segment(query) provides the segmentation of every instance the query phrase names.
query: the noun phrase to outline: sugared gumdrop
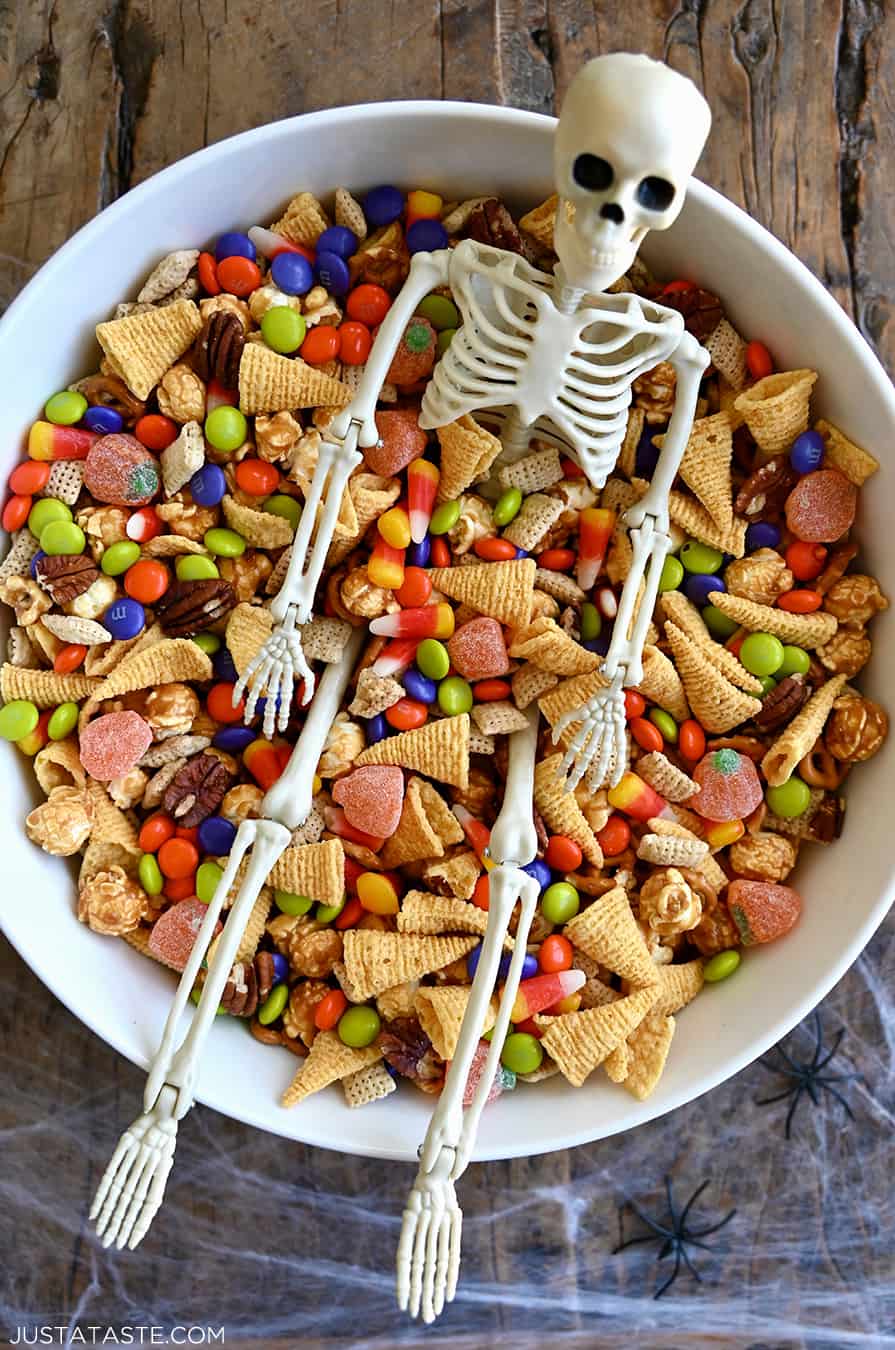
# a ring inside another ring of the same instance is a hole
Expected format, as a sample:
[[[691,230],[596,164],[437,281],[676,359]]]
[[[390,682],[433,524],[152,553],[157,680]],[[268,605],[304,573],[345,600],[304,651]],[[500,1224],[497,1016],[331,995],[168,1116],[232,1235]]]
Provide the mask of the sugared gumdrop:
[[[129,710],[105,714],[89,722],[79,736],[79,755],[83,766],[92,778],[102,781],[109,781],[126,775],[147,751],[152,741],[152,727],[138,712]]]
[[[464,1108],[468,1108],[472,1103],[473,1098],[484,1071],[487,1058],[491,1047],[489,1042],[482,1039],[475,1050],[464,1091],[463,1102]],[[516,1078],[512,1071],[500,1066],[489,1091],[485,1104],[489,1104],[495,1100],[505,1091],[515,1088]]]
[[[398,385],[408,385],[428,377],[433,368],[437,351],[437,335],[431,323],[423,315],[414,315],[407,325],[386,377],[386,381]]]
[[[333,800],[343,806],[348,824],[370,835],[386,838],[395,833],[401,816],[404,793],[404,778],[400,767],[384,766],[363,766],[337,780],[332,789]]]
[[[175,970],[182,972],[186,965],[200,929],[208,913],[208,907],[197,898],[193,897],[177,902],[161,915],[151,929],[148,944],[149,953],[159,961]],[[214,937],[221,931],[222,925],[218,922],[215,927]]]
[[[363,449],[366,467],[372,472],[387,477],[394,476],[423,454],[427,444],[427,433],[419,427],[416,412],[412,409],[381,410],[374,415],[382,444]]]
[[[692,777],[700,786],[700,791],[691,798],[690,805],[704,818],[714,821],[741,820],[755,810],[762,801],[763,793],[758,773],[751,759],[731,748],[725,748],[707,753],[693,769]]]
[[[84,465],[84,485],[97,501],[124,506],[141,506],[151,501],[158,493],[160,485],[158,466],[154,457],[134,436],[124,433],[112,433],[98,439],[90,448]]]
[[[494,618],[482,617],[467,622],[457,629],[447,644],[450,660],[459,674],[469,680],[480,680],[502,676],[509,671],[509,661],[501,625]]]
[[[807,542],[829,543],[838,540],[851,526],[855,518],[857,502],[857,488],[838,469],[823,469],[806,474],[800,479],[786,500],[785,511],[787,525],[796,537]]]
[[[738,929],[744,946],[767,943],[782,937],[792,929],[800,917],[802,906],[800,894],[790,887],[764,881],[736,879],[729,884],[726,897],[729,909]]]

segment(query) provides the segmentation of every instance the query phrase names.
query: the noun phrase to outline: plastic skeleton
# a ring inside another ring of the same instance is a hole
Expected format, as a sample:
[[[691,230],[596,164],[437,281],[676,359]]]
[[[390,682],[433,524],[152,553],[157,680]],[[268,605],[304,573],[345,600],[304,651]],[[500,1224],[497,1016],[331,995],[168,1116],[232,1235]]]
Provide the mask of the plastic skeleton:
[[[292,832],[305,822],[312,806],[312,773],[308,768],[317,764],[360,653],[364,631],[354,630],[338,664],[328,666],[285,771],[260,804],[261,819],[241,822],[229,859],[192,948],[165,1025],[163,1036],[150,1069],[144,1093],[144,1113],[125,1131],[96,1192],[90,1215],[105,1246],[137,1247],[162,1203],[167,1178],[173,1164],[178,1124],[193,1104],[201,1053],[214,1019],[252,908],[274,864],[291,842]],[[236,879],[238,868],[250,848],[249,865],[217,944],[193,1019],[178,1049],[176,1039],[181,1017],[212,939],[223,904]]]
[[[504,449],[493,470],[526,454],[535,436],[576,460],[595,489],[602,489],[618,458],[635,378],[666,359],[678,377],[675,407],[650,489],[625,515],[634,554],[602,672],[610,683],[553,729],[556,737],[571,723],[580,723],[563,762],[570,790],[585,775],[592,786],[621,778],[627,758],[623,688],[642,679],[642,650],[669,544],[668,497],[690,434],[701,377],[710,357],[687,332],[678,313],[633,295],[603,293],[629,267],[648,229],[668,229],[683,207],[687,183],[708,134],[711,112],[691,82],[643,56],[617,54],[594,59],[578,73],[568,92],[555,137],[554,165],[558,202],[554,235],[558,262],[552,277],[513,254],[468,240],[451,250],[415,254],[409,276],[380,328],[354,401],[336,417],[319,459],[283,586],[271,607],[278,626],[235,690],[235,701],[249,688],[248,717],[260,692],[287,718],[295,670],[304,676],[306,701],[313,689],[302,657],[299,627],[309,619],[346,481],[361,457],[357,449],[377,443],[376,398],[403,332],[422,298],[436,287],[449,284],[463,320],[423,397],[420,426],[436,429],[467,413],[484,413],[500,426]],[[537,852],[531,812],[538,723],[533,711],[527,729],[510,736],[510,769],[503,808],[491,836],[490,904],[487,931],[453,1065],[421,1151],[420,1169],[406,1208],[398,1259],[398,1301],[430,1322],[454,1293],[459,1261],[460,1213],[453,1187],[472,1151],[477,1121],[495,1074],[518,983],[539,888],[523,870]],[[521,899],[514,955],[503,992],[492,1047],[472,1105],[464,1118],[461,1100],[510,917]]]

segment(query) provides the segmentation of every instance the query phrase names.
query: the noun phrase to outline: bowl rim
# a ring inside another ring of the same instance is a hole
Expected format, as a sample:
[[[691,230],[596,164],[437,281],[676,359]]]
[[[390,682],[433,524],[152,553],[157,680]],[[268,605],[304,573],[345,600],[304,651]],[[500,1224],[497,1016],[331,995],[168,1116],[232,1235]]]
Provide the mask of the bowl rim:
[[[352,122],[360,115],[399,120],[415,114],[455,123],[482,118],[523,129],[557,125],[554,117],[525,110],[476,102],[420,99],[353,104],[295,115],[243,131],[201,148],[163,168],[100,211],[43,263],[0,318],[0,336],[26,305],[33,290],[51,283],[57,274],[74,264],[83,249],[91,245],[93,233],[143,203],[175,186],[200,157],[206,164],[225,159],[233,150],[255,141],[262,143],[290,136],[300,124],[305,133],[309,125],[333,127]],[[895,868],[884,890],[862,924],[851,930],[837,958],[818,981],[762,1034],[750,1038],[746,1047],[713,1073],[702,1070],[696,1093],[685,1085],[668,1099],[632,1103],[609,1128],[601,1126],[597,1135],[579,1129],[563,1132],[562,1124],[547,1147],[538,1146],[538,1155],[595,1141],[657,1118],[701,1097],[746,1067],[795,1028],[826,995],[860,956],[895,900]],[[686,191],[725,226],[745,236],[777,266],[790,273],[798,284],[807,288],[835,331],[836,338],[851,348],[863,372],[895,423],[895,391],[878,357],[850,318],[807,266],[768,230],[714,188],[692,177]],[[66,988],[56,988],[24,953],[0,917],[1,931],[33,972],[72,1014],[108,1045],[145,1071],[150,1058],[132,1051],[116,1024],[103,1028]],[[265,1114],[269,1105],[255,1112],[251,1095],[223,1106],[213,1093],[204,1094],[199,1083],[195,1100],[249,1125],[288,1137]],[[526,1144],[509,1137],[499,1148],[474,1152],[475,1161],[534,1156]],[[348,1151],[357,1156],[408,1161],[407,1150],[358,1141]],[[332,1140],[321,1138],[310,1115],[300,1137],[310,1145],[333,1148]]]

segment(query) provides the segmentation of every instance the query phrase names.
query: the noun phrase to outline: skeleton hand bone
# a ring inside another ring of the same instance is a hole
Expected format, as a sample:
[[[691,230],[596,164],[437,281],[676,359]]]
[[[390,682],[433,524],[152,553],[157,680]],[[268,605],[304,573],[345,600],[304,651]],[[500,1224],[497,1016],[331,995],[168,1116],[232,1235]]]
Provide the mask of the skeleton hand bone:
[[[619,671],[608,687],[598,690],[587,703],[565,714],[553,729],[554,744],[568,725],[579,722],[582,724],[574,736],[561,764],[560,777],[569,774],[566,787],[571,792],[584,777],[590,790],[595,790],[606,783],[615,787],[627,767],[627,738],[624,697],[622,687],[624,672]]]
[[[247,724],[254,717],[258,701],[264,690],[266,699],[262,729],[265,736],[270,738],[276,729],[283,733],[289,721],[295,678],[303,682],[302,704],[306,705],[314,694],[315,678],[302,649],[300,634],[293,628],[297,617],[294,608],[288,612],[285,620],[275,628],[243,672],[236,684],[233,693],[234,707],[248,691],[244,719]]]

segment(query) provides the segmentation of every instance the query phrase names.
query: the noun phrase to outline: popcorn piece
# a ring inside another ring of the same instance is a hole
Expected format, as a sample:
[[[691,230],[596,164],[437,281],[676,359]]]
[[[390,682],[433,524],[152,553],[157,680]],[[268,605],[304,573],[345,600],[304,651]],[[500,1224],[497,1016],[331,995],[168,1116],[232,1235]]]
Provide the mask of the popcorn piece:
[[[878,582],[874,577],[859,573],[850,573],[834,583],[826,593],[824,604],[826,611],[834,615],[842,625],[853,628],[860,628],[868,623],[879,613],[887,611],[890,602],[882,592]]]
[[[762,548],[744,558],[731,562],[725,570],[724,578],[727,592],[754,602],[772,606],[781,594],[792,589],[794,582],[793,575],[782,556],[774,549]]]
[[[98,619],[115,600],[118,594],[115,578],[102,574],[81,594],[68,604],[69,613],[85,619]]]
[[[699,895],[689,886],[680,872],[675,867],[667,867],[651,874],[640,889],[639,898],[639,919],[661,938],[667,940],[696,927],[702,916],[702,905]]]
[[[181,357],[197,336],[201,327],[201,320],[198,308],[191,300],[180,300],[161,309],[154,309],[96,325],[96,336],[113,369],[139,399],[146,399],[168,369]]]
[[[88,838],[93,827],[94,814],[91,800],[81,788],[74,786],[57,786],[50,792],[48,800],[30,812],[25,821],[26,831],[30,840],[48,853],[58,856],[71,856],[81,848]]]
[[[126,875],[120,867],[113,866],[107,870],[99,872],[83,885],[79,890],[77,911],[78,919],[97,933],[109,935],[121,935],[138,927],[146,895],[140,886]]]
[[[468,554],[478,540],[496,537],[497,529],[494,524],[492,508],[483,498],[473,493],[465,493],[459,498],[460,514],[456,523],[448,533],[448,539],[455,559]]]
[[[385,766],[369,766],[356,769],[336,782],[332,790],[333,801],[343,806],[348,823],[369,834],[386,839],[395,833],[401,818],[404,795],[404,778],[400,768]]]
[[[29,577],[11,575],[0,584],[0,600],[14,608],[18,625],[24,628],[32,627],[52,606],[52,601],[41,589],[40,585]]]
[[[318,774],[325,779],[335,778],[349,772],[357,761],[366,744],[366,738],[362,729],[358,724],[350,720],[346,713],[338,713],[335,719],[326,740],[323,753],[317,767]]]
[[[736,874],[748,879],[776,881],[784,881],[796,864],[799,844],[781,835],[762,831],[756,834],[746,834],[732,845],[730,851],[730,864]]]

